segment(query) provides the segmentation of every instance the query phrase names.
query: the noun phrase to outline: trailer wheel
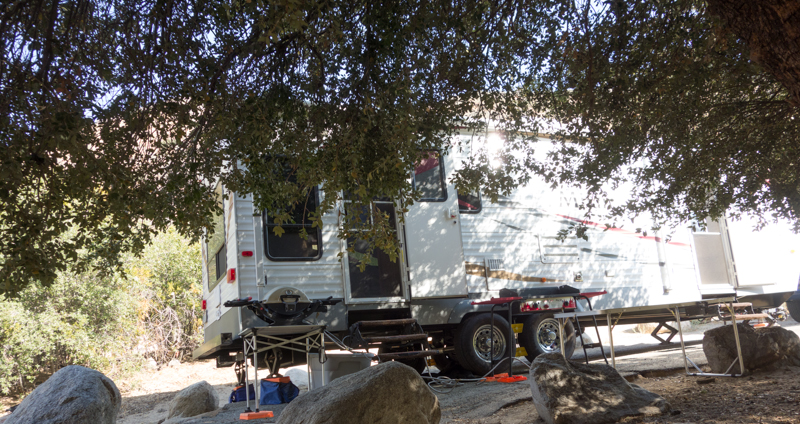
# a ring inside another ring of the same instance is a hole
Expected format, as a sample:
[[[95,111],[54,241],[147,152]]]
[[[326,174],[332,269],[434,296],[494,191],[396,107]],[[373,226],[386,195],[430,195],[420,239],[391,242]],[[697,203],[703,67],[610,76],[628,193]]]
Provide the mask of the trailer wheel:
[[[528,316],[523,323],[523,330],[519,337],[521,346],[525,348],[527,352],[526,358],[531,362],[539,354],[560,352],[560,345],[558,327],[558,323],[551,313],[542,313]],[[572,323],[568,320],[565,325],[563,331],[565,336],[564,345],[566,358],[570,358],[574,352],[575,346],[575,331]]]
[[[508,342],[508,335],[510,331],[510,327],[506,319],[495,313],[492,329],[492,316],[488,313],[482,313],[471,317],[462,322],[456,331],[454,339],[455,355],[456,361],[462,366],[477,375],[483,376],[491,370],[492,357],[495,366],[508,357],[512,344]]]
[[[787,309],[790,315],[795,321],[800,322],[800,301],[787,301],[786,304]]]

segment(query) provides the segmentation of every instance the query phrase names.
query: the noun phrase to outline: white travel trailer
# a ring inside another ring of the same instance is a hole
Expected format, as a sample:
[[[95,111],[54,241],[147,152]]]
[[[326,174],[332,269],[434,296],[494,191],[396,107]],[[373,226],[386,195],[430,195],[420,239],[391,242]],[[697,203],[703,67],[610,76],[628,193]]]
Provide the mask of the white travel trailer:
[[[322,324],[352,347],[382,346],[383,353],[406,352],[406,362],[419,367],[423,356],[432,354],[440,367],[453,360],[479,375],[489,371],[490,363],[504,356],[517,344],[509,339],[508,308],[496,308],[501,313],[490,316],[491,305],[473,305],[479,301],[514,293],[526,299],[526,303],[512,305],[513,324],[523,324],[518,341],[530,357],[559,347],[553,309],[578,308],[571,297],[578,292],[608,292],[594,300],[596,309],[687,302],[735,294],[759,308],[777,307],[795,290],[800,269],[800,239],[787,230],[779,235],[780,243],[758,244],[765,234],[753,234],[747,223],[711,222],[702,233],[686,228],[673,232],[668,240],[650,229],[650,223],[644,220],[629,228],[611,228],[589,221],[588,240],[572,237],[558,241],[557,232],[584,219],[575,205],[582,195],[568,190],[553,190],[545,183],[531,183],[492,204],[475,195],[457,193],[449,178],[460,161],[459,154],[444,156],[433,153],[410,173],[423,199],[409,207],[402,223],[392,201],[375,201],[373,205],[394,219],[404,256],[394,263],[380,251],[374,252],[363,271],[356,265],[366,252],[363,242],[337,239],[338,220],[345,205],[323,216],[323,228],[307,228],[308,239],[300,237],[300,226],[283,226],[287,233],[278,238],[270,229],[274,226],[263,211],[254,210],[251,197],[216,189],[225,214],[219,218],[215,235],[203,245],[203,292],[205,343],[194,352],[195,358],[216,358],[219,366],[229,366],[242,361],[240,332],[248,328],[284,322]],[[274,320],[245,308],[224,306],[226,301],[249,298],[273,302],[285,292],[292,294],[306,313],[275,315]],[[272,367],[305,363],[305,354],[277,349],[263,353]],[[567,353],[574,349],[574,337],[568,327]],[[326,195],[315,188],[313,203]],[[347,253],[348,243],[353,243],[355,253]],[[333,300],[322,306],[313,300]],[[769,260],[770,270],[758,268]]]

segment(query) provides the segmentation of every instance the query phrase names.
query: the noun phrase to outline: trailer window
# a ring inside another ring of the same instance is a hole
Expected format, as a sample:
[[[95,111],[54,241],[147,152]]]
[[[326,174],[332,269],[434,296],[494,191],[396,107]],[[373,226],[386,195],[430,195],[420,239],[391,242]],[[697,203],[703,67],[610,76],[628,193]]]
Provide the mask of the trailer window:
[[[422,153],[422,158],[417,164],[414,171],[413,182],[414,189],[420,193],[420,201],[437,202],[447,200],[447,195],[442,162],[440,153],[436,151],[428,151]]]
[[[264,237],[267,257],[274,261],[296,261],[317,260],[321,258],[322,251],[321,246],[321,232],[319,228],[314,228],[309,214],[316,211],[318,203],[318,190],[315,186],[308,194],[304,203],[299,203],[287,209],[291,216],[291,222],[280,225],[284,232],[280,236],[275,233],[275,228],[279,226],[273,221],[273,217],[265,210],[262,216],[265,222]]]
[[[206,251],[208,255],[207,269],[208,277],[208,291],[213,290],[219,283],[225,274],[227,267],[227,252],[225,242],[224,213],[223,200],[224,198],[222,185],[219,183],[215,189],[215,196],[217,200],[217,205],[219,209],[219,214],[215,214],[213,218],[213,233],[206,237]]]
[[[481,197],[479,192],[464,193],[466,194],[459,193],[457,194],[458,198],[459,212],[462,213],[479,213],[482,208]]]

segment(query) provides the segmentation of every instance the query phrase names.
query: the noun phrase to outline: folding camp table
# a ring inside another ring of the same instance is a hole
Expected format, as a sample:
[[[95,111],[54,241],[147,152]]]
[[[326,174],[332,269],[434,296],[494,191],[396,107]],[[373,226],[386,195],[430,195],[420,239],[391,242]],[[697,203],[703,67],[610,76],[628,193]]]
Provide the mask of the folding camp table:
[[[254,327],[248,328],[239,333],[244,345],[245,369],[245,382],[247,405],[242,419],[247,419],[244,415],[252,413],[249,404],[249,382],[247,360],[248,356],[252,354],[254,371],[255,409],[255,414],[259,414],[260,388],[258,377],[258,354],[272,349],[281,348],[306,353],[308,362],[308,355],[313,350],[319,351],[319,360],[324,363],[324,333],[326,326],[322,325],[294,325],[284,326],[272,325],[274,326]],[[273,361],[269,366],[272,373],[276,373],[280,363],[276,355]],[[310,384],[311,373],[309,368],[309,388]]]
[[[688,313],[687,310],[707,311],[709,306],[717,306],[724,305],[733,310],[734,297],[721,298],[679,303],[584,311],[562,312],[554,315],[559,324],[559,335],[563,341],[563,328],[567,319],[588,322],[588,318],[605,317],[608,328],[612,366],[616,368],[615,353],[613,338],[613,330],[619,322],[654,322],[668,318],[674,319],[677,323],[686,374],[693,376],[725,376],[738,377],[743,375],[745,371],[735,314],[731,314],[738,356],[723,374],[705,373],[687,356],[680,322],[682,314],[685,319],[693,319],[711,316],[709,313],[693,315]],[[740,372],[739,374],[728,373],[738,361]],[[689,362],[695,368],[698,372],[689,372]]]

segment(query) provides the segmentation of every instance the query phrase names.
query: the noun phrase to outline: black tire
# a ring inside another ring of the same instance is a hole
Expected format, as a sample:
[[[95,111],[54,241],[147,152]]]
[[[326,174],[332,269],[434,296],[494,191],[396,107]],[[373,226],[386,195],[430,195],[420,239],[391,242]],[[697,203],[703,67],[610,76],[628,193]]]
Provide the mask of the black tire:
[[[426,358],[419,358],[403,359],[393,360],[408,366],[409,366],[415,370],[420,374],[423,374],[425,370],[427,365]],[[390,346],[383,344],[379,349],[379,354],[386,353],[409,351],[422,350],[424,348],[420,345],[416,345],[403,349]]]
[[[490,313],[482,313],[468,318],[461,323],[457,329],[454,337],[455,359],[461,366],[479,376],[485,376],[491,369],[491,359],[489,355],[493,356],[495,366],[508,358],[511,351],[516,343],[508,343],[508,338],[510,327],[506,319],[496,313],[494,317],[494,332],[491,328],[492,320]],[[492,335],[494,335],[494,343],[492,343]]]
[[[523,330],[519,335],[520,345],[526,349],[527,353],[526,357],[529,361],[533,361],[536,356],[546,353],[560,353],[560,343],[558,333],[558,323],[551,313],[542,313],[528,316],[523,323]],[[563,332],[565,336],[564,345],[566,358],[570,358],[574,352],[576,343],[575,336],[575,331],[572,322],[568,320],[565,325]]]
[[[800,301],[787,301],[786,303],[787,309],[792,319],[796,321],[796,322],[800,322]]]

